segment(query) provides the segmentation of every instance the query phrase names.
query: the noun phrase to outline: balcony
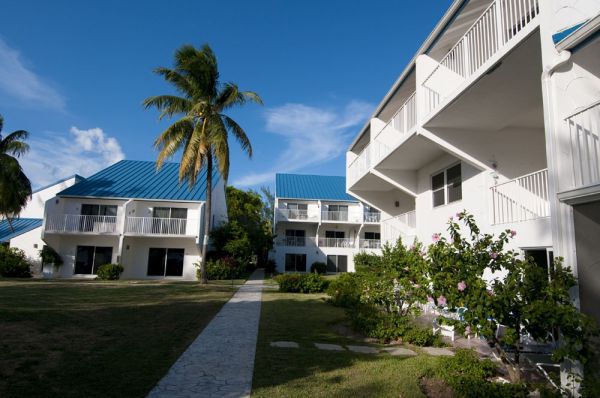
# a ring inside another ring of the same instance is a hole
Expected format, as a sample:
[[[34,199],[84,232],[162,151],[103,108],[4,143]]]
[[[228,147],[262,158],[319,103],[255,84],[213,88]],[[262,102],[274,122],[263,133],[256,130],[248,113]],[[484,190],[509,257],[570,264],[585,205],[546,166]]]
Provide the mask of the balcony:
[[[359,242],[359,247],[362,249],[381,249],[381,240],[379,239],[360,239]]]
[[[381,213],[377,212],[367,212],[365,213],[364,214],[364,223],[379,223],[381,219]]]
[[[318,213],[315,213],[308,210],[290,209],[276,209],[276,221],[301,221],[318,222],[319,218]]]
[[[355,248],[355,240],[350,238],[319,238],[318,245],[320,247],[324,247],[345,248]]]
[[[495,0],[490,5],[444,57],[422,84],[424,90],[422,103],[425,115],[432,113],[446,99],[456,94],[457,89],[465,87],[464,82],[472,82],[477,75],[491,67],[507,49],[527,36],[537,24],[539,9],[538,0]]]
[[[351,186],[366,174],[370,169],[376,165],[390,153],[393,148],[382,142],[394,144],[400,142],[417,124],[417,115],[416,92],[411,94],[408,98],[383,128],[376,133],[370,143],[362,150],[354,161],[348,166],[347,175],[349,186]]]
[[[117,234],[117,216],[85,215],[67,214],[61,215],[51,215],[46,217],[45,226],[45,232],[54,233],[73,233],[96,234]]]
[[[581,110],[565,119],[568,128],[573,172],[572,178],[574,189],[585,187],[596,184],[600,184],[600,126],[597,121],[600,120],[600,101],[597,102]]]
[[[126,217],[125,235],[146,236],[191,236],[196,237],[199,233],[199,220],[195,219],[169,218],[147,217]]]
[[[305,237],[291,236],[287,236],[281,238],[276,241],[276,246],[295,247],[304,247],[310,245],[315,245],[315,237]]]
[[[548,197],[548,170],[544,169],[491,187],[492,201],[492,225],[519,222],[541,218],[550,216],[550,211]]]

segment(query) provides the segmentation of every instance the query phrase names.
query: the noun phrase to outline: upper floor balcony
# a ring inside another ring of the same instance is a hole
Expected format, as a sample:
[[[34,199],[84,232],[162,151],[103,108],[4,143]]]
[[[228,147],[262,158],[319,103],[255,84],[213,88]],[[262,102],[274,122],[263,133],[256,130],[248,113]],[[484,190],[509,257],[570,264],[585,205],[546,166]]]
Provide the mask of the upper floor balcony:
[[[305,209],[295,209],[277,208],[275,216],[276,222],[285,221],[298,221],[319,222],[319,212],[315,209],[311,208]]]
[[[490,68],[497,62],[514,46],[529,35],[539,24],[539,0],[494,0],[466,32],[438,63],[421,84],[423,90],[420,104],[423,108],[423,115],[429,115],[439,108],[447,99],[451,99],[475,81],[479,76]]]
[[[200,220],[196,219],[176,218],[150,217],[127,217],[125,225],[125,234],[132,236],[180,236],[197,237],[199,234]]]
[[[93,215],[65,214],[48,215],[45,220],[45,232],[56,233],[79,234],[119,234],[117,220],[117,216]]]
[[[600,120],[600,100],[578,111],[565,119],[565,122],[569,136],[569,141],[570,157],[572,161],[572,174],[571,179],[572,183],[570,189],[578,189],[600,184],[600,125],[597,120]]]
[[[323,210],[319,211],[317,207],[310,206],[306,209],[276,209],[275,217],[277,222],[287,222],[285,221],[298,222],[326,223],[373,224],[379,223],[381,216],[379,212],[373,211],[364,212],[362,207],[357,204],[353,206],[341,206],[348,209],[342,210]]]

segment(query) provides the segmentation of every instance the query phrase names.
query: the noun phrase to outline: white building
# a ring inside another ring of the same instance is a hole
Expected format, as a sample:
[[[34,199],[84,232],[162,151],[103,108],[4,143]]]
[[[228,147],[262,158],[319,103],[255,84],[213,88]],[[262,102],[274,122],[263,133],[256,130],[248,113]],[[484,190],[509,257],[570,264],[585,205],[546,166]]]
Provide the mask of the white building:
[[[518,232],[511,247],[534,257],[541,266],[548,266],[553,256],[563,256],[579,277],[581,292],[581,309],[600,318],[600,310],[594,306],[600,296],[600,42],[598,34],[600,2],[596,0],[455,0],[378,106],[369,121],[358,134],[347,152],[347,192],[382,211],[382,239],[391,239],[395,236],[415,237],[428,244],[433,233],[445,232],[448,218],[465,209],[473,214],[483,232],[498,233],[509,228]]]
[[[32,270],[35,274],[41,271],[41,263],[39,253],[44,245],[42,238],[42,227],[45,203],[48,199],[52,198],[59,192],[69,187],[82,180],[84,178],[78,175],[73,175],[49,185],[38,189],[33,192],[31,198],[25,207],[21,212],[18,218],[11,219],[10,224],[7,219],[0,220],[0,243],[23,250],[32,265]]]
[[[313,262],[326,262],[328,273],[354,271],[354,255],[362,251],[381,253],[380,214],[379,210],[365,205],[345,192],[345,177],[290,174],[276,174],[276,189],[274,223],[275,245],[269,256],[275,260],[278,272],[309,272]]]
[[[54,198],[46,201],[43,228],[43,240],[58,252],[64,263],[57,272],[58,277],[93,277],[101,264],[118,263],[125,267],[121,278],[136,279],[172,278],[190,280],[196,279],[196,265],[201,257],[201,247],[204,236],[203,231],[206,188],[205,173],[199,177],[195,186],[190,190],[187,184],[178,182],[178,164],[168,162],[157,172],[154,162],[122,160],[79,183],[56,194]],[[212,225],[218,225],[227,220],[224,184],[223,180],[215,176],[212,197]]]

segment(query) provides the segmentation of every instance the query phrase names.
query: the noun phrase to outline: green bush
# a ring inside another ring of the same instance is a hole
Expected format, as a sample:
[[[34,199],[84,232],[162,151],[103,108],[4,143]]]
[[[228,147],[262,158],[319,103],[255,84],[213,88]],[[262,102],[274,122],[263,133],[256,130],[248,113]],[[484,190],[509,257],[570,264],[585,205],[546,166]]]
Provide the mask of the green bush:
[[[434,371],[435,375],[450,385],[458,397],[472,398],[479,397],[506,398],[512,397],[523,398],[528,396],[527,388],[522,384],[502,384],[489,382],[487,379],[495,375],[497,371],[495,364],[489,359],[480,360],[475,352],[471,350],[462,349],[457,350],[454,357],[441,357],[438,367]]]
[[[0,276],[6,277],[29,278],[32,276],[29,263],[25,254],[22,250],[15,248],[10,248],[0,244]]]
[[[97,278],[101,280],[119,280],[120,276],[124,269],[122,265],[118,264],[105,264],[98,267],[97,272]]]
[[[280,292],[297,293],[319,293],[324,291],[328,285],[328,281],[318,274],[309,273],[309,274],[287,273],[276,276],[275,279],[278,283]]]
[[[241,277],[244,272],[244,267],[240,267],[232,257],[227,256],[219,259],[209,259],[206,263],[206,275],[208,280],[217,280],[236,279]],[[197,278],[200,279],[200,269],[197,265]]]
[[[354,307],[360,303],[361,289],[361,276],[355,273],[341,273],[339,277],[331,281],[327,290],[327,293],[330,297],[330,301],[333,305],[343,307],[350,308]]]
[[[405,332],[401,337],[403,341],[417,346],[442,346],[443,344],[440,336],[433,333],[432,328],[420,327],[415,325],[411,325]]]
[[[377,269],[381,266],[381,256],[372,253],[362,252],[354,255],[354,262],[355,268],[357,272],[371,271]]]
[[[313,262],[313,263],[310,268],[310,273],[325,274],[327,271],[327,267],[326,263],[322,262]]]

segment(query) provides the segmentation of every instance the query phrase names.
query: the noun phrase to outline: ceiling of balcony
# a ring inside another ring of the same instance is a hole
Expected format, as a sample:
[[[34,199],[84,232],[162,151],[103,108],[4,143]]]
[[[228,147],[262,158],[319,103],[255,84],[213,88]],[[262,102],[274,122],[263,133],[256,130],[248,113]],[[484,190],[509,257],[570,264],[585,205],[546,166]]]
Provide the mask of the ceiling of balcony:
[[[377,166],[377,169],[404,170],[417,170],[430,163],[444,154],[444,152],[438,145],[426,138],[420,135],[414,135],[403,143],[400,147],[395,150]]]
[[[491,70],[469,88],[462,93],[450,104],[425,124],[425,128],[433,131],[438,128],[463,129],[485,131],[497,131],[510,127],[533,128],[543,128],[543,110],[541,80],[542,66],[539,32],[535,32],[503,59],[497,68]]]

